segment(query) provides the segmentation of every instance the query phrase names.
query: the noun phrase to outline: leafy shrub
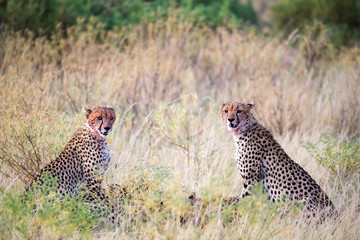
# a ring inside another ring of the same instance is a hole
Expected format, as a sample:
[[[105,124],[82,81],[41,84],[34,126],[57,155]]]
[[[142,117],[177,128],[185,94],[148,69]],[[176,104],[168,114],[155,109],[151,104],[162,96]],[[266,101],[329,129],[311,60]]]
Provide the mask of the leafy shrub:
[[[64,28],[75,23],[77,17],[88,17],[95,14],[100,11],[100,6],[97,1],[65,0],[44,0],[40,1],[32,0],[1,0],[0,3],[2,7],[0,11],[0,18],[2,22],[8,24],[13,30],[23,30],[28,29],[35,32],[41,31],[49,34],[53,32],[57,23],[62,23]]]
[[[317,145],[308,142],[303,145],[312,155],[317,161],[321,166],[325,167],[328,171],[334,175],[348,177],[355,173],[358,173],[360,169],[360,138],[354,140],[349,142],[346,142],[337,137],[333,134],[323,134],[320,139],[320,143]]]
[[[304,31],[306,26],[311,25],[316,21],[326,25],[326,32],[332,43],[336,46],[343,44],[352,45],[358,41],[360,34],[360,1],[348,0],[281,0],[270,6],[273,13],[273,21],[274,25],[277,30],[283,30],[288,34],[298,27],[302,31]]]
[[[138,162],[127,174],[121,186],[120,195],[114,191],[112,197],[115,200],[124,195],[124,189],[126,193],[122,207],[126,214],[120,216],[120,221],[125,235],[137,237],[142,236],[147,236],[144,238],[160,238],[162,234],[173,235],[176,231],[180,231],[197,226],[195,227],[207,228],[220,223],[223,228],[232,231],[241,226],[250,228],[255,227],[267,229],[271,228],[273,221],[290,221],[303,215],[300,211],[302,205],[291,201],[276,203],[272,203],[264,192],[264,187],[260,184],[256,184],[252,190],[252,196],[243,199],[235,204],[228,200],[233,198],[224,197],[222,182],[215,180],[207,186],[202,187],[194,199],[189,200],[189,195],[184,186],[179,185],[179,180],[169,172],[167,168],[154,168],[156,165]],[[265,233],[261,231],[260,235],[275,234],[271,231]],[[167,222],[171,222],[172,230],[168,230]]]
[[[47,112],[31,112],[24,116],[19,114],[15,115],[9,112],[2,112],[0,117],[1,123],[0,125],[1,129],[0,133],[8,137],[0,139],[0,173],[6,176],[17,177],[27,185],[43,167],[52,160],[56,158],[63,148],[69,139],[74,129],[72,122],[63,114],[58,114]],[[57,123],[62,122],[62,124]]]
[[[110,0],[99,1],[83,0],[43,0],[39,1],[31,0],[0,0],[0,20],[14,30],[23,30],[28,29],[34,32],[39,33],[43,32],[48,35],[52,34],[55,30],[58,23],[64,30],[69,26],[79,23],[79,18],[84,19],[86,24],[92,15],[95,17],[97,22],[104,23],[107,29],[141,23],[142,21],[157,20],[167,17],[169,9],[186,8],[185,13],[192,15],[198,20],[203,19],[216,25],[221,25],[229,21],[239,25],[244,21],[248,21],[252,23],[256,23],[256,15],[254,10],[250,1],[245,4],[235,0],[229,0],[225,1],[217,0],[198,1],[170,0],[166,1],[160,0],[145,1],[141,0],[126,0],[122,1]]]
[[[229,23],[239,27],[241,25],[246,21],[253,24],[257,24],[257,17],[251,1],[247,1],[246,3],[241,3],[240,1],[234,0],[216,1],[218,0],[180,0],[180,7],[185,8],[185,13],[192,14],[198,20],[204,18],[205,22],[209,22],[217,26],[227,24]]]
[[[76,238],[89,238],[93,228],[100,224],[99,217],[91,212],[88,204],[84,204],[81,197],[59,196],[55,191],[55,179],[47,178],[39,189],[33,188],[28,191],[25,199],[23,192],[13,187],[6,189],[0,187],[0,235],[5,239],[23,239],[36,238],[55,239],[75,237]],[[53,187],[47,187],[52,184]]]
[[[154,115],[154,125],[152,132],[153,137],[162,139],[161,144],[166,143],[170,146],[178,148],[180,150],[179,154],[183,155],[187,167],[195,170],[195,175],[198,176],[205,173],[198,172],[202,164],[205,164],[210,157],[206,151],[206,147],[208,139],[203,137],[203,134],[207,131],[209,132],[215,128],[215,124],[210,123],[206,125],[203,120],[204,119],[215,116],[217,108],[216,104],[209,104],[209,107],[201,107],[197,106],[197,95],[193,94],[185,95],[180,96],[180,103],[168,105],[162,104]]]

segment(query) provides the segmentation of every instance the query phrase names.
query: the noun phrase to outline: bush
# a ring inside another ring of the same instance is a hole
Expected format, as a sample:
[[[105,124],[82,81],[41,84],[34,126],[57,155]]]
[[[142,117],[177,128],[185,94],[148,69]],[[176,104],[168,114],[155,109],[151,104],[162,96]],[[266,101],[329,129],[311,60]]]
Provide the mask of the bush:
[[[0,17],[1,21],[16,31],[28,29],[39,34],[43,32],[48,35],[54,33],[57,24],[60,24],[64,30],[69,26],[77,24],[79,18],[85,19],[85,24],[92,16],[96,17],[97,21],[105,24],[108,30],[118,25],[120,27],[126,25],[139,22],[144,17],[149,17],[152,11],[156,10],[157,6],[165,8],[167,4],[161,4],[162,1],[155,1],[156,4],[146,5],[142,0],[130,0],[120,1],[108,0],[102,1],[80,0],[43,0],[39,1],[29,0],[0,0]]]
[[[48,112],[30,112],[25,116],[18,114],[16,116],[12,113],[3,111],[0,117],[1,122],[0,126],[2,130],[1,133],[8,137],[0,139],[0,173],[9,177],[18,177],[23,183],[28,184],[44,166],[52,160],[56,158],[66,144],[72,134],[74,122],[70,121],[65,114],[56,114]],[[79,114],[79,122],[83,114]],[[58,134],[53,134],[54,130]],[[63,124],[57,124],[61,122]]]
[[[67,0],[44,0],[40,1],[32,0],[1,0],[0,3],[2,7],[0,11],[0,20],[16,31],[28,29],[37,33],[42,32],[49,34],[53,32],[57,23],[61,23],[64,28],[75,23],[77,17],[88,17],[95,14],[100,11],[100,5],[93,1]]]
[[[88,239],[93,229],[101,223],[98,216],[90,211],[89,204],[84,204],[81,197],[60,196],[54,192],[55,188],[46,187],[48,182],[54,186],[55,180],[50,178],[45,180],[45,184],[39,189],[34,188],[29,190],[25,199],[23,193],[14,187],[6,189],[0,187],[0,234],[2,238],[7,239],[54,239],[81,238]]]
[[[320,143],[317,145],[308,142],[303,145],[308,151],[317,161],[320,165],[324,167],[332,174],[336,176],[350,177],[353,173],[358,173],[360,169],[360,138],[354,140],[349,142],[342,141],[341,139],[337,137],[333,134],[323,134],[320,139]]]
[[[214,130],[216,124],[204,124],[203,119],[210,118],[214,118],[218,106],[212,103],[210,103],[208,107],[201,107],[197,105],[197,94],[185,94],[180,97],[180,103],[170,105],[160,104],[159,108],[154,114],[154,124],[151,132],[153,139],[162,139],[158,142],[162,144],[166,143],[170,146],[179,149],[179,156],[183,156],[182,160],[186,161],[186,167],[195,170],[194,176],[198,177],[207,172],[198,172],[202,165],[207,163],[208,159],[212,157],[207,151],[201,149],[206,149],[208,138],[204,139],[202,138],[202,134]]]
[[[200,20],[202,18],[207,22],[211,22],[215,26],[231,24],[236,26],[240,26],[246,21],[253,24],[257,24],[257,17],[251,1],[248,1],[244,4],[239,1],[235,0],[227,0],[223,1],[211,0],[180,0],[180,6],[185,9],[185,13],[192,14],[196,20]]]
[[[215,26],[231,22],[238,25],[245,21],[256,23],[256,14],[249,0],[245,5],[235,0],[228,0],[224,2],[220,0],[195,1],[175,0],[164,1],[160,0],[145,1],[141,0],[126,0],[122,1],[110,0],[97,1],[85,0],[43,0],[39,1],[31,0],[0,0],[0,20],[14,30],[23,30],[28,29],[39,34],[43,32],[48,35],[54,33],[57,24],[60,24],[65,31],[68,27],[79,22],[78,18],[85,19],[85,24],[92,16],[96,17],[96,21],[105,24],[107,29],[141,23],[143,20],[148,21],[161,19],[167,17],[169,9],[185,8],[185,14],[193,16],[198,21],[201,19],[215,24]]]
[[[360,35],[360,1],[355,0],[281,0],[271,6],[271,9],[273,13],[273,21],[274,25],[277,30],[283,30],[288,34],[297,28],[304,32],[306,26],[311,25],[316,21],[326,25],[328,37],[335,46],[338,46],[342,44],[351,45],[355,44],[358,40]]]
[[[132,238],[158,239],[165,235],[170,236],[176,235],[176,231],[184,231],[198,227],[212,231],[215,226],[220,225],[227,232],[232,232],[237,230],[240,226],[249,228],[270,229],[274,221],[281,221],[286,224],[295,218],[300,219],[303,214],[301,211],[302,204],[286,201],[288,202],[272,203],[264,192],[264,187],[260,184],[256,184],[252,190],[252,196],[243,199],[235,204],[231,204],[230,198],[224,195],[222,182],[215,179],[208,185],[202,187],[193,199],[188,198],[189,194],[186,187],[180,185],[179,179],[166,168],[159,169],[158,165],[142,161],[135,164],[134,168],[131,168],[121,185],[121,190],[125,190],[124,202],[121,206],[126,214],[120,215],[121,228],[125,236]],[[257,235],[265,235],[264,240],[277,233],[271,229],[270,232],[264,231],[255,231]],[[111,197],[116,200],[123,196],[124,191],[120,191],[119,195],[114,191]],[[170,222],[172,229],[168,229],[168,222]],[[255,239],[264,239],[257,236]]]

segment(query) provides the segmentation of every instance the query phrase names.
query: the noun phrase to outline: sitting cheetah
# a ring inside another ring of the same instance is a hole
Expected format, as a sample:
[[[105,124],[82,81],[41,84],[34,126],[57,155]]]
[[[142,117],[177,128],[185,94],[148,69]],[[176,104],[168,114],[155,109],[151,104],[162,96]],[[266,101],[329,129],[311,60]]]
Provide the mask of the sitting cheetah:
[[[69,142],[59,156],[45,167],[41,171],[27,188],[28,189],[36,183],[42,183],[45,173],[50,173],[50,176],[54,177],[57,181],[56,191],[61,194],[76,194],[78,190],[77,188],[80,183],[85,184],[91,194],[86,194],[86,200],[91,201],[97,200],[100,201],[107,201],[105,193],[101,186],[101,178],[109,165],[110,159],[109,151],[106,142],[106,138],[111,131],[116,118],[114,108],[110,106],[106,107],[96,107],[92,109],[83,109],[86,116],[86,123],[77,130]]]
[[[273,137],[270,132],[257,122],[250,111],[255,106],[252,102],[247,104],[236,102],[224,103],[221,109],[222,117],[229,131],[232,132],[237,150],[236,157],[237,166],[243,179],[243,184],[244,188],[238,199],[242,198],[250,194],[249,191],[255,181],[262,182],[271,200],[275,202],[281,200],[285,194],[291,200],[297,200],[304,203],[308,211],[312,212],[313,217],[320,210],[322,217],[331,215],[334,210],[334,205],[320,187],[306,171],[298,164],[291,159]]]

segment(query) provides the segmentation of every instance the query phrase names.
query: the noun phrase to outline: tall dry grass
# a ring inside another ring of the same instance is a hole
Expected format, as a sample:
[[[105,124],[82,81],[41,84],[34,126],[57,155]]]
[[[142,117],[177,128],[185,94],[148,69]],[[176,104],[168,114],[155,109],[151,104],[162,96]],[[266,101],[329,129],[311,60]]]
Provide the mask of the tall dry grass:
[[[185,239],[197,238],[292,239],[354,239],[360,235],[359,204],[359,171],[346,180],[334,178],[312,158],[301,145],[301,141],[319,142],[320,133],[333,132],[347,141],[359,135],[360,104],[360,49],[345,50],[330,60],[319,60],[309,69],[300,49],[290,47],[287,43],[246,32],[219,29],[215,32],[205,28],[200,29],[183,19],[175,19],[126,30],[105,32],[102,26],[90,27],[84,31],[78,27],[71,28],[66,39],[55,35],[51,39],[39,38],[32,40],[31,33],[24,37],[18,33],[2,32],[0,39],[1,66],[0,70],[1,166],[1,187],[16,184],[21,180],[26,183],[37,170],[56,156],[83,120],[80,112],[82,107],[112,104],[120,116],[108,141],[112,159],[106,178],[106,183],[127,184],[132,179],[145,178],[154,189],[163,193],[169,206],[166,217],[162,212],[149,213],[151,218],[145,223],[123,220],[116,230],[95,233],[105,238],[162,238]],[[235,150],[230,136],[221,122],[219,111],[221,103],[233,100],[244,101],[254,101],[256,105],[254,112],[257,119],[268,128],[290,156],[307,170],[332,199],[340,215],[338,219],[319,226],[307,225],[300,218],[289,215],[282,218],[276,211],[277,207],[263,200],[257,203],[255,199],[247,200],[237,212],[238,216],[229,222],[219,209],[221,199],[228,196],[236,196],[241,190],[241,180],[233,160]],[[207,202],[190,211],[183,198],[193,190]],[[179,216],[189,211],[194,213],[195,222],[179,225]],[[140,193],[142,201],[151,206],[152,193]],[[7,164],[18,161],[19,167]],[[38,150],[32,148],[30,138]],[[130,216],[132,206],[128,206]]]

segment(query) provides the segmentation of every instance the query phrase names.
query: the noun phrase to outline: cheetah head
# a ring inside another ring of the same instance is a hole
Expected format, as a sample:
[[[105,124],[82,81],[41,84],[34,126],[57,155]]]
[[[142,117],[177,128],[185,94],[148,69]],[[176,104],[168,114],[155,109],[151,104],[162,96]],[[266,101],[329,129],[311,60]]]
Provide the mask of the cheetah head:
[[[226,124],[228,130],[230,131],[236,136],[243,132],[245,132],[252,124],[255,120],[251,112],[249,111],[256,105],[252,102],[248,103],[230,102],[232,103],[224,103],[222,106],[221,110],[221,114],[225,124]]]
[[[106,106],[108,107],[95,107],[92,109],[82,109],[85,114],[87,120],[87,124],[95,135],[101,139],[106,139],[107,135],[111,132],[113,125],[116,119],[114,108],[110,106]]]

